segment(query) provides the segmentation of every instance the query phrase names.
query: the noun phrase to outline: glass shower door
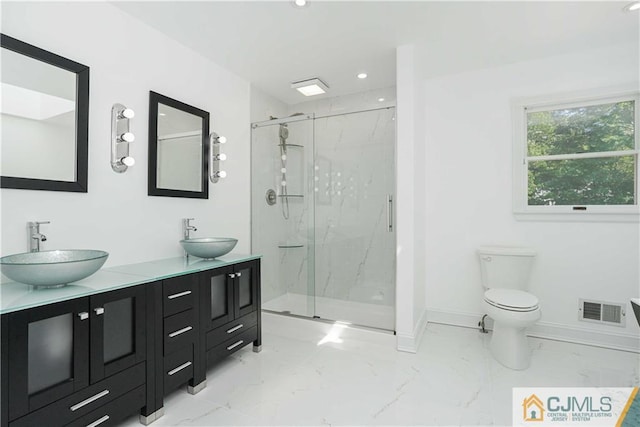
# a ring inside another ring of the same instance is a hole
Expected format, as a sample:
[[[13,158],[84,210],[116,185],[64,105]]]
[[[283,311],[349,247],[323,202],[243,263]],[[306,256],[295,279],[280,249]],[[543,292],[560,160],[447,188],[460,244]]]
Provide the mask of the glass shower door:
[[[313,271],[314,258],[313,251],[313,195],[310,191],[310,173],[313,169],[313,120],[305,116],[288,121],[282,120],[252,125],[252,251],[262,254],[262,309],[284,313],[311,317],[315,315]]]
[[[315,158],[313,179],[315,200],[315,261],[316,317],[337,320],[378,328],[393,330],[395,325],[395,229],[393,223],[393,200],[395,188],[395,108],[390,108],[319,118],[315,118]]]

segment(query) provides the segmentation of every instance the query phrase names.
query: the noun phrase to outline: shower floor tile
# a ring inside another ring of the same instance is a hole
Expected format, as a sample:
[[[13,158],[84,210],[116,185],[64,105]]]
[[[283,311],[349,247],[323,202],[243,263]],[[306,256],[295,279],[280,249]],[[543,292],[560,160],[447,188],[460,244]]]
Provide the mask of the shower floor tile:
[[[194,397],[181,388],[165,398],[165,414],[153,426],[232,426],[413,425],[435,426],[452,425],[511,425],[512,415],[511,393],[513,387],[571,387],[594,386],[623,387],[638,386],[640,382],[640,354],[540,339],[530,338],[533,354],[531,367],[524,371],[511,371],[494,361],[487,349],[490,336],[471,329],[429,323],[417,355],[395,351],[395,336],[389,334],[263,313],[263,351],[254,354],[249,346],[207,371],[207,387]],[[128,427],[139,425],[135,416],[123,424]]]

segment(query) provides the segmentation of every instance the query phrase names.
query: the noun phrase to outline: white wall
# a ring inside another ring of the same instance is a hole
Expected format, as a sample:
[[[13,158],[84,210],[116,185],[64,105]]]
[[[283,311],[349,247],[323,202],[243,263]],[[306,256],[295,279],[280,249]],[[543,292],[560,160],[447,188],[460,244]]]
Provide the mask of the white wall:
[[[249,175],[249,83],[106,3],[88,2],[33,3],[29,2],[2,2],[2,32],[90,67],[89,177],[88,194],[2,189],[2,254],[26,251],[26,221],[51,220],[52,224],[41,227],[49,240],[43,244],[45,249],[66,248],[91,248],[107,250],[110,254],[107,266],[182,255],[178,241],[181,237],[181,217],[195,217],[196,236],[232,236],[240,239],[235,252],[249,253],[250,180]],[[223,164],[229,176],[210,188],[209,200],[203,200],[147,196],[148,117],[149,89],[211,112],[211,129],[229,138],[223,150],[229,157]],[[110,165],[110,112],[113,103],[121,103],[135,110],[136,116],[132,121],[132,131],[137,137],[130,150],[138,163],[123,175],[113,172]]]
[[[281,118],[287,115],[288,105],[269,95],[253,86],[250,87],[250,116],[251,122],[260,122],[270,120],[270,116]]]
[[[415,170],[422,167],[414,156],[423,152],[423,148],[418,146],[423,128],[420,123],[421,117],[417,115],[422,109],[420,94],[416,92],[420,85],[414,45],[401,45],[396,52],[397,105],[396,180],[396,238],[397,242],[396,263],[396,329],[398,350],[416,352],[418,348],[426,320],[424,305],[424,269],[418,265],[424,261],[415,257],[423,252],[422,236],[417,235],[416,231],[422,228],[419,223],[425,219],[418,217],[425,204],[420,198],[416,198],[416,191],[424,185],[416,180],[422,173]]]
[[[288,110],[290,114],[300,113],[311,114],[318,116],[331,115],[389,107],[396,106],[396,86],[377,89],[341,96],[313,98],[307,99],[300,94],[301,102],[290,106]],[[383,97],[383,101],[378,100]]]
[[[504,66],[426,80],[423,93],[427,108],[422,119],[426,122],[424,167],[426,174],[426,254],[425,263],[429,320],[475,326],[482,312],[481,304],[483,292],[475,250],[479,245],[494,244],[528,245],[536,248],[539,254],[535,262],[530,289],[540,300],[543,318],[532,330],[535,334],[640,349],[638,326],[629,307],[629,298],[640,295],[639,228],[638,223],[517,222],[512,213],[512,127],[510,104],[512,98],[544,95],[630,83],[638,85],[639,63],[637,43]],[[627,319],[625,328],[606,326],[578,321],[578,301],[580,297],[626,304]]]

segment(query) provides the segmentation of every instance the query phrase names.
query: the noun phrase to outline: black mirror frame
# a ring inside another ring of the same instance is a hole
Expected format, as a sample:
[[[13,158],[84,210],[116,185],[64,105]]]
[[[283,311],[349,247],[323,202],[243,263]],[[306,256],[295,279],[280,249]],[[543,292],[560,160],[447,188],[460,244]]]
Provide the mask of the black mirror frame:
[[[75,181],[64,181],[2,176],[0,178],[0,188],[77,192],[88,192],[88,138],[89,116],[89,67],[13,38],[4,34],[0,34],[0,46],[20,54],[71,72],[76,73],[76,173]]]
[[[148,196],[161,196],[191,198],[209,199],[208,181],[209,147],[208,141],[209,137],[209,120],[210,116],[208,112],[150,90],[149,105],[149,134],[148,185]],[[203,119],[202,134],[202,156],[201,191],[194,191],[167,189],[157,187],[157,169],[158,137],[157,133],[158,113],[158,105],[160,103],[202,118]]]

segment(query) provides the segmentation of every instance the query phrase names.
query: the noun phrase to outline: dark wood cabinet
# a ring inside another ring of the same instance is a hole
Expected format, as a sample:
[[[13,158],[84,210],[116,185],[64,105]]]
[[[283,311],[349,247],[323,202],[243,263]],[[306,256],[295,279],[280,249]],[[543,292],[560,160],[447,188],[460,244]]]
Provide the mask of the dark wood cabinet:
[[[260,260],[253,260],[201,273],[200,288],[202,293],[201,302],[201,325],[204,325],[201,345],[205,350],[205,358],[208,366],[245,346],[253,342],[255,352],[261,349],[260,285]]]
[[[90,361],[90,381],[93,383],[146,360],[146,295],[144,286],[139,286],[108,292],[90,297],[91,308]]]
[[[156,383],[158,405],[162,406],[162,397],[169,392],[187,383],[189,392],[195,393],[204,387],[205,373],[202,369],[196,369],[203,363],[199,343],[200,326],[199,321],[199,303],[200,293],[197,273],[167,279],[162,282],[162,302],[156,304],[163,309],[159,318],[156,337],[158,357]]]
[[[3,317],[3,321],[8,321],[9,334],[8,338],[9,390],[9,419],[12,420],[72,394],[88,386],[89,382],[89,331],[90,325],[89,298],[82,298],[21,311]]]
[[[1,422],[12,427],[39,425],[64,425],[112,400],[136,387],[144,386],[146,377],[147,338],[146,287],[141,285],[2,315],[3,330],[8,330],[8,336],[3,337],[2,358],[7,360],[7,415]],[[128,381],[114,381],[114,375],[122,373],[119,377]],[[146,401],[132,412],[145,407]]]
[[[261,343],[260,260],[256,259],[205,271],[178,276],[155,282],[127,287],[4,314],[1,318],[0,345],[0,427],[115,425],[135,413],[140,413],[140,422],[147,424],[162,416],[164,395],[178,387],[187,384],[189,392],[195,394],[206,386],[206,367],[253,342],[254,351],[259,351]]]

